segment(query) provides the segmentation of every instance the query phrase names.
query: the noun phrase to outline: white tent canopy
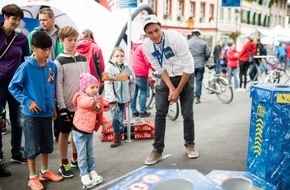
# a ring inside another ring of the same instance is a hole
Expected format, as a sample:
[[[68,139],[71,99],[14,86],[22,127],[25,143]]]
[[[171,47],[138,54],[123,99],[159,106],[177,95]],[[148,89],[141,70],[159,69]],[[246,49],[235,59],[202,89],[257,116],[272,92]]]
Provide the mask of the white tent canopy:
[[[0,10],[4,6],[8,4],[14,3],[21,7],[24,11],[26,17],[36,19],[39,9],[40,5],[50,6],[54,10],[56,18],[56,23],[61,27],[66,25],[70,25],[76,27],[80,34],[85,29],[90,29],[93,31],[95,40],[99,45],[102,49],[106,63],[110,56],[112,50],[119,36],[122,29],[128,20],[128,14],[127,10],[120,10],[115,12],[111,12],[93,0],[79,0],[75,1],[69,0],[61,0],[61,2],[58,0],[39,0],[35,1],[27,0],[13,0],[13,2],[10,0],[0,0]],[[134,40],[133,36],[131,40]]]
[[[260,37],[261,41],[261,43],[271,46],[278,45],[280,41],[281,42],[286,42],[290,41],[290,34],[287,30],[283,28],[279,25],[277,25],[277,26],[269,30],[267,29],[258,28],[253,32],[251,32],[247,34],[240,35],[237,39],[237,49],[240,51],[243,45],[246,43],[248,35],[249,36],[256,38],[254,37]]]

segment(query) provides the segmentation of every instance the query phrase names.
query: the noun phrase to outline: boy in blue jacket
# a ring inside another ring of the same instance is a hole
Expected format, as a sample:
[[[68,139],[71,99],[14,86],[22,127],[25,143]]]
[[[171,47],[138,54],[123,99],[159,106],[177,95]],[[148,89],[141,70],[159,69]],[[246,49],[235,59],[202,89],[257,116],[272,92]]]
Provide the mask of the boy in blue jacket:
[[[24,126],[25,148],[24,153],[28,161],[29,178],[28,185],[33,189],[40,190],[44,188],[40,181],[41,180],[61,181],[63,177],[56,174],[48,169],[48,154],[53,152],[52,120],[56,119],[55,100],[55,89],[57,73],[57,66],[51,61],[47,61],[50,54],[52,43],[50,36],[49,37],[45,31],[39,31],[32,35],[32,48],[34,52],[31,56],[25,58],[25,60],[15,73],[10,83],[8,88],[12,95],[21,103],[24,122]],[[35,165],[36,158],[40,153],[41,167],[39,175],[36,174],[36,163]]]

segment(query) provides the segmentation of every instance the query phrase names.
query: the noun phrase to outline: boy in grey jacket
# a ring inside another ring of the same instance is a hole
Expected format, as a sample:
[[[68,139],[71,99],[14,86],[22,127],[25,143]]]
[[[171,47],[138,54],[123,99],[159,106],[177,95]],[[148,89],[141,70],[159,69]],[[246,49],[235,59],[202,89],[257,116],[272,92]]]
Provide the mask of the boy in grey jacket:
[[[108,81],[105,82],[105,98],[108,102],[111,110],[112,120],[112,124],[114,132],[114,136],[113,141],[111,145],[112,148],[120,145],[121,143],[122,137],[121,133],[123,132],[123,119],[126,106],[132,99],[134,94],[136,81],[134,73],[130,66],[124,64],[124,59],[125,51],[120,47],[115,47],[112,52],[110,61],[106,71],[111,76],[116,76],[121,73],[128,75],[128,80],[118,81],[117,79]]]

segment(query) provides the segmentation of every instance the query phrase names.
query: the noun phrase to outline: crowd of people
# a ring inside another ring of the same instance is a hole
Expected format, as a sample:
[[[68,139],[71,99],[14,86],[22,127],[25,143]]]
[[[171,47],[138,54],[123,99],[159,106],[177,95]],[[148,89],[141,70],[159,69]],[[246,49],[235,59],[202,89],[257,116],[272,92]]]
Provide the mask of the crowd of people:
[[[124,129],[124,119],[126,108],[131,107],[133,117],[148,117],[152,114],[146,110],[146,104],[148,89],[148,78],[151,71],[155,73],[155,96],[154,135],[153,148],[149,156],[145,160],[145,165],[152,165],[161,160],[165,145],[166,117],[170,103],[180,101],[181,111],[183,118],[183,135],[185,151],[191,160],[200,157],[195,145],[195,128],[193,104],[201,104],[203,78],[205,71],[205,66],[212,53],[216,69],[216,74],[222,74],[228,77],[228,82],[238,91],[246,91],[248,69],[252,65],[251,55],[266,55],[264,48],[259,39],[248,38],[247,42],[239,53],[234,43],[227,43],[227,47],[220,39],[212,52],[206,42],[202,39],[200,30],[193,30],[191,38],[187,40],[182,34],[172,30],[163,30],[161,24],[156,15],[146,15],[142,23],[144,32],[138,42],[134,43],[131,53],[131,64],[127,63],[124,49],[120,47],[114,47],[108,63],[105,63],[101,49],[94,39],[93,32],[89,29],[84,30],[81,34],[72,26],[59,27],[55,23],[53,10],[48,7],[42,7],[39,11],[38,18],[41,24],[27,35],[17,29],[24,15],[20,7],[14,4],[8,4],[2,8],[3,21],[0,25],[0,45],[0,93],[1,121],[5,120],[6,114],[4,109],[8,103],[9,115],[11,123],[11,161],[23,164],[28,164],[28,185],[33,189],[44,189],[41,180],[49,180],[57,182],[67,178],[75,177],[71,167],[79,168],[81,182],[88,188],[103,182],[103,177],[96,172],[93,145],[93,133],[108,121],[103,114],[105,102],[109,104],[114,135],[110,147],[114,148],[120,146],[122,142]],[[54,137],[58,144],[59,156],[60,160],[58,174],[49,169],[49,154],[53,152]],[[9,177],[11,173],[4,163],[2,136],[1,132],[0,137],[0,177]],[[280,45],[277,49],[277,54],[281,60],[290,63],[290,46],[283,49]],[[40,172],[37,173],[36,159],[40,154]],[[72,147],[72,154],[70,159],[68,153],[69,142]],[[252,76],[256,75],[255,67],[251,67]],[[1,122],[4,129],[7,122]],[[25,140],[21,145],[23,133]]]
[[[31,31],[27,36],[17,29],[24,15],[20,7],[15,4],[8,4],[2,8],[3,21],[0,25],[0,35],[1,41],[5,42],[0,44],[1,62],[0,83],[1,88],[0,97],[0,106],[5,110],[7,101],[11,126],[11,161],[23,164],[28,164],[28,186],[32,189],[44,189],[41,180],[60,181],[74,176],[70,167],[75,167],[80,169],[81,182],[88,187],[101,183],[103,179],[96,171],[94,163],[92,133],[104,122],[102,97],[98,97],[100,88],[102,87],[101,76],[104,71],[104,63],[102,53],[93,39],[92,34],[88,35],[88,30],[83,31],[84,36],[80,39],[78,31],[69,25],[61,28],[56,25],[53,11],[48,7],[41,7],[38,16],[40,26]],[[60,163],[59,171],[60,175],[49,169],[49,154],[53,152],[53,133],[58,144]],[[0,177],[9,177],[12,173],[6,166],[4,160],[2,137],[2,132],[0,138]],[[78,39],[92,42],[91,49],[87,54],[81,51],[81,42],[77,43]],[[6,122],[6,112],[1,110],[1,127],[5,128]],[[72,156],[70,163],[67,154],[69,141],[72,146]],[[40,172],[37,173],[36,159],[40,154]],[[82,111],[90,116],[91,120],[81,120],[83,118]],[[20,145],[24,134],[24,145]],[[89,104],[89,108],[82,104]],[[70,141],[69,136],[73,137]],[[88,76],[89,72],[93,74]]]
[[[253,38],[249,36],[247,38],[247,42],[243,45],[241,50],[237,52],[236,44],[231,41],[228,42],[226,46],[225,46],[223,41],[219,40],[217,45],[214,48],[213,56],[216,69],[216,74],[222,75],[228,79],[228,84],[232,87],[238,92],[247,92],[247,86],[248,80],[248,76],[252,82],[252,84],[256,84],[258,79],[257,73],[259,68],[264,68],[266,73],[266,63],[267,59],[266,57],[262,58],[254,58],[254,56],[267,56],[267,48],[261,43],[260,38]]]

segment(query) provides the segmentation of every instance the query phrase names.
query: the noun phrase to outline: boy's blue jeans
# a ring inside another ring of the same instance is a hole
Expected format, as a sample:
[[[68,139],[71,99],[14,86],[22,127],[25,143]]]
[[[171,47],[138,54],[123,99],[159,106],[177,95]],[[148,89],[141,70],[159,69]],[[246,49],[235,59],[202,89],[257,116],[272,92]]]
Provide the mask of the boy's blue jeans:
[[[34,159],[41,153],[49,154],[53,152],[53,144],[52,123],[52,118],[50,117],[30,117],[23,115],[24,121],[24,126],[25,146],[25,150],[24,152],[27,159]]]
[[[114,133],[117,134],[121,134],[123,131],[123,124],[124,116],[126,105],[125,103],[118,103],[118,106],[115,107],[114,110],[111,110],[112,121],[112,125]]]

